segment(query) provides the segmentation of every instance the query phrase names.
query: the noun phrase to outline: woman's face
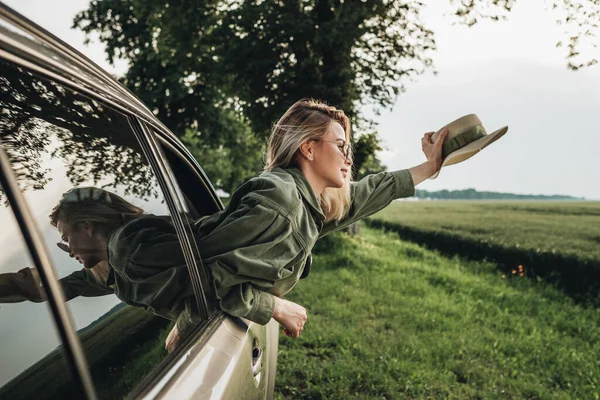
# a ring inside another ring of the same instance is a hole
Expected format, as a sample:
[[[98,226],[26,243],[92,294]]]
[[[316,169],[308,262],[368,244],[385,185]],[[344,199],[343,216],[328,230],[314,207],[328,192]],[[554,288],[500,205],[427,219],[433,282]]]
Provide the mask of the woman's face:
[[[71,226],[60,218],[57,222],[57,229],[63,241],[69,246],[70,250],[69,255],[77,259],[86,268],[91,268],[100,262],[107,259],[106,242],[99,234],[93,232],[92,223],[88,221]]]
[[[342,153],[347,148],[346,137],[343,127],[337,122],[332,122],[329,126],[327,133],[321,139],[316,142],[313,168],[316,173],[324,182],[326,187],[342,188],[351,168],[353,162]]]

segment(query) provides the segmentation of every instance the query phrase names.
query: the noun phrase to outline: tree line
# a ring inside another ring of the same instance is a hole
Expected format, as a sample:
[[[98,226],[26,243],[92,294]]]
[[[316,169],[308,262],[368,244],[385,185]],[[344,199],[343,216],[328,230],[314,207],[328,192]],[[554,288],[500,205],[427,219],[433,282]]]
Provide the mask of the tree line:
[[[586,200],[583,198],[564,195],[532,195],[508,193],[484,191],[480,191],[470,188],[471,189],[457,190],[450,190],[430,191],[417,189],[414,197],[421,199],[435,199],[448,200],[452,199],[459,200]]]

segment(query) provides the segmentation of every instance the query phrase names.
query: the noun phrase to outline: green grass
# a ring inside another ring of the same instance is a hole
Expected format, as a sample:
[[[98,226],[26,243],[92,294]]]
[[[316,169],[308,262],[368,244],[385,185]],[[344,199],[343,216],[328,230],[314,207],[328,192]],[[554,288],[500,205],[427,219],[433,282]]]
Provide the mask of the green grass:
[[[600,399],[600,313],[598,309],[582,307],[551,286],[515,276],[503,278],[493,263],[468,262],[456,257],[448,258],[414,244],[399,240],[397,235],[363,227],[362,235],[357,237],[336,234],[319,242],[310,276],[299,283],[287,298],[306,306],[309,317],[302,337],[294,340],[281,336],[276,387],[276,398],[329,399]]]
[[[395,202],[371,218],[386,221],[422,231],[439,232],[458,236],[479,242],[490,243],[510,248],[534,251],[540,253],[560,254],[576,257],[583,260],[600,261],[600,202],[565,202],[483,201],[421,201],[417,202]]]

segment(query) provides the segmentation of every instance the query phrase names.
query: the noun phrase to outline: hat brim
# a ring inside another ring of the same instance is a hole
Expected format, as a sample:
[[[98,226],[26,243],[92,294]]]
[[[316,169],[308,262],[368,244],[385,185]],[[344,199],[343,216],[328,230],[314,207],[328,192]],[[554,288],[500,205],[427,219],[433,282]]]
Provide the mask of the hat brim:
[[[448,166],[462,162],[473,156],[486,147],[504,135],[508,131],[508,126],[505,126],[481,138],[474,141],[450,154],[444,159],[441,167],[447,166]],[[440,167],[440,171],[434,174],[430,179],[436,179],[441,171]]]

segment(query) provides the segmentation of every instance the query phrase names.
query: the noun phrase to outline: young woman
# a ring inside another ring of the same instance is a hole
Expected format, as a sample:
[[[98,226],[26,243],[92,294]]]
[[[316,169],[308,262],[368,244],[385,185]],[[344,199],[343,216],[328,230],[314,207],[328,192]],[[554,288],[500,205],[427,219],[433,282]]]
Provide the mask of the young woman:
[[[443,132],[435,143],[431,142],[432,131],[422,137],[422,149],[428,161],[410,169],[371,175],[357,182],[351,182],[350,121],[342,111],[314,100],[301,100],[294,104],[274,126],[267,149],[265,172],[242,185],[232,196],[225,210],[195,221],[196,238],[205,268],[209,271],[220,306],[224,312],[265,325],[273,318],[282,325],[287,336],[299,337],[307,319],[306,308],[282,298],[310,268],[312,248],[319,237],[348,225],[379,211],[395,199],[414,195],[414,186],[436,173],[442,165],[441,149],[448,132]],[[157,314],[178,321],[166,341],[167,350],[172,350],[197,322],[190,298],[193,294],[183,258],[175,248],[179,246],[174,229],[165,218],[145,214],[111,193],[95,188],[79,188],[66,193],[51,215],[51,221],[68,245],[67,250],[86,267],[66,278],[63,284],[68,297],[114,293],[126,303],[149,308]]]
[[[198,242],[205,266],[210,271],[222,311],[265,325],[272,317],[282,325],[287,336],[298,337],[303,330],[307,315],[305,308],[283,298],[303,275],[307,275],[311,260],[310,251],[319,237],[364,218],[382,209],[395,199],[414,195],[414,186],[438,172],[442,163],[442,146],[448,131],[443,131],[435,143],[431,141],[432,132],[425,133],[421,142],[427,161],[418,166],[405,170],[370,175],[356,183],[351,182],[350,121],[342,111],[317,101],[301,100],[288,109],[273,128],[267,149],[265,172],[242,185],[233,195],[226,209],[198,222]],[[179,321],[167,339],[167,347],[175,345],[181,336],[178,331],[188,330],[189,318],[185,321]]]

